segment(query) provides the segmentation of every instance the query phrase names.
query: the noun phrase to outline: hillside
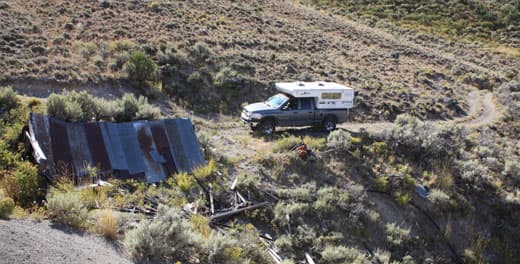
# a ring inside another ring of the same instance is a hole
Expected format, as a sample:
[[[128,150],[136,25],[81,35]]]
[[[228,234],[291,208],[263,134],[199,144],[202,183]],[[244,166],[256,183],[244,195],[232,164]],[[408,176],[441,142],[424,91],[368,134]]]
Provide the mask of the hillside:
[[[520,263],[520,245],[514,241],[520,234],[520,50],[518,46],[518,4],[509,0],[367,1],[262,0],[168,1],[32,1],[0,1],[0,192],[0,218],[36,219],[41,224],[22,220],[2,220],[1,224],[16,231],[5,234],[37,254],[41,251],[65,255],[65,261],[76,253],[78,262],[90,262],[89,251],[101,247],[108,261],[124,262],[116,251],[138,263],[307,263],[310,257],[317,263]],[[72,122],[149,120],[176,117],[190,117],[207,163],[189,174],[177,172],[165,181],[155,184],[109,178],[94,164],[84,164],[88,175],[77,176],[66,168],[56,168],[60,180],[50,183],[40,174],[22,133],[31,111]],[[274,93],[274,81],[336,81],[360,91],[349,120],[329,134],[315,127],[293,128],[278,127],[275,135],[254,134],[238,117],[243,104],[261,100]],[[44,241],[54,241],[62,245],[72,240],[89,248],[61,249]],[[292,147],[303,141],[313,151],[303,159]],[[93,182],[99,179],[108,180],[103,186],[75,188],[73,182]],[[9,260],[24,262],[25,253],[17,251],[9,255]],[[110,242],[106,247],[96,238],[81,232],[98,234]],[[245,209],[227,218],[216,216]]]
[[[82,3],[78,2],[55,1],[44,3],[29,1],[13,1],[0,10],[3,36],[0,42],[0,55],[5,58],[0,64],[5,84],[29,84],[34,81],[50,88],[54,86],[112,87],[127,86],[124,65],[133,49],[142,49],[160,66],[156,78],[159,88],[178,102],[198,112],[237,112],[242,101],[254,101],[266,97],[273,82],[295,80],[327,80],[341,82],[361,90],[359,114],[356,119],[365,120],[376,119],[393,120],[397,114],[407,112],[426,119],[444,119],[462,115],[467,107],[464,98],[470,86],[486,89],[517,74],[518,62],[516,58],[488,52],[474,44],[445,43],[446,48],[431,48],[414,44],[422,38],[411,33],[394,35],[290,2],[256,1],[223,1],[137,2],[111,1]]]
[[[333,9],[335,13],[353,18],[364,20],[366,23],[383,25],[385,21],[394,23],[401,28],[423,31],[455,41],[477,41],[498,44],[519,48],[520,44],[520,4],[516,1],[509,0],[495,1],[456,0],[418,1],[363,1],[349,0],[329,1],[305,0],[301,2],[327,9]]]

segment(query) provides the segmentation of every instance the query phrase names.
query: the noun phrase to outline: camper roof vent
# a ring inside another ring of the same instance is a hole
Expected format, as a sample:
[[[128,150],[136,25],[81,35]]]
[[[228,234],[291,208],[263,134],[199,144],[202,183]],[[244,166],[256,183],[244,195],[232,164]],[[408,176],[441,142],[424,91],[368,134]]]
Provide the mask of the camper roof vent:
[[[324,83],[320,82],[317,84],[320,86],[324,86]]]
[[[304,86],[306,85],[302,82],[300,82],[299,81],[298,86]]]

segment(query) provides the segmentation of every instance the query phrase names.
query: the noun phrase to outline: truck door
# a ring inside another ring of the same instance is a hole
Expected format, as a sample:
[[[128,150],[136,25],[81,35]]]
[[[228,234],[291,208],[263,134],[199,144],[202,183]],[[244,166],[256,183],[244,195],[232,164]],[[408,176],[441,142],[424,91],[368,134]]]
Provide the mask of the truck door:
[[[295,125],[296,119],[297,114],[298,116],[298,98],[291,98],[285,105],[281,107],[281,112],[277,116],[278,121],[278,125],[283,126],[290,126]]]
[[[312,125],[313,122],[315,117],[314,104],[314,99],[312,98],[298,98],[298,109],[296,114],[294,114],[294,119],[295,125],[305,126],[308,125]]]

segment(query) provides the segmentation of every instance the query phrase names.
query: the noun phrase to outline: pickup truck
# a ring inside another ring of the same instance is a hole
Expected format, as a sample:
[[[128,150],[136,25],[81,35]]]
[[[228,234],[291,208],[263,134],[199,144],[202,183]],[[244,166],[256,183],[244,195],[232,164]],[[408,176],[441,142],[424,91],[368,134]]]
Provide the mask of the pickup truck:
[[[245,106],[241,114],[241,119],[246,123],[254,130],[258,130],[267,135],[274,133],[276,126],[322,126],[326,132],[332,131],[336,128],[336,124],[347,121],[347,109],[316,109],[316,97],[294,97],[288,94],[280,93],[271,97],[264,102],[255,103]]]

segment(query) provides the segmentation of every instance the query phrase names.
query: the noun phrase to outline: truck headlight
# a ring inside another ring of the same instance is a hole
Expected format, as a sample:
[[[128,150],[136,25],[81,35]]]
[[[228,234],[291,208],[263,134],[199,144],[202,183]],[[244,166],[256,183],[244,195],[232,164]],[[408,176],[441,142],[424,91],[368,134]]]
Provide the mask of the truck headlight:
[[[258,113],[253,113],[250,115],[252,119],[261,119],[262,117],[262,115]]]

